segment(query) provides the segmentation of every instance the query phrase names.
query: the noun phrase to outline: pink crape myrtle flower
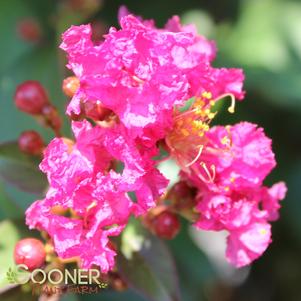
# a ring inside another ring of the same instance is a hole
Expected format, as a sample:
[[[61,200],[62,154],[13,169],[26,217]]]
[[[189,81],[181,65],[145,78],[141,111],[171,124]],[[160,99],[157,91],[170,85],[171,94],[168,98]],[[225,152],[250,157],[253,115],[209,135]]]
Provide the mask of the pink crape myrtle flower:
[[[197,210],[199,211],[201,216],[197,223],[197,226],[203,229],[210,230],[231,230],[239,228],[248,224],[254,220],[258,220],[263,218],[269,221],[273,221],[277,219],[280,206],[278,202],[285,197],[286,191],[286,186],[282,181],[269,188],[264,186],[259,187],[256,189],[246,189],[234,190],[227,194],[217,194],[210,191],[200,191],[197,198],[198,200]]]
[[[204,147],[197,161],[188,168],[183,177],[188,178],[199,190],[196,209],[200,214],[199,220],[195,224],[199,229],[218,231],[225,230],[229,232],[226,255],[228,260],[237,267],[248,265],[265,251],[271,241],[271,227],[269,222],[278,219],[279,202],[286,196],[286,185],[282,182],[275,184],[270,188],[263,186],[263,181],[276,165],[275,159],[271,147],[271,140],[266,137],[262,129],[251,123],[243,122],[230,127],[216,126],[207,131],[204,138]]]
[[[271,225],[267,221],[275,221],[278,217],[278,211],[280,207],[279,202],[284,199],[287,190],[286,185],[282,182],[275,184],[270,188],[264,187],[260,189],[260,194],[261,202],[257,203],[253,219],[247,225],[230,230],[227,242],[227,246],[226,255],[228,260],[237,267],[241,267],[249,264],[254,260],[261,256],[271,242]],[[263,209],[259,211],[258,205],[261,205]]]
[[[233,264],[237,267],[242,267],[249,264],[254,260],[261,256],[271,242],[271,225],[265,222],[254,222],[243,228],[231,232],[227,239],[227,245],[226,256],[229,262]]]
[[[127,221],[120,219],[115,219],[120,223],[117,225],[113,225],[112,220],[117,217],[109,214],[114,213],[108,202],[104,202],[96,208],[87,209],[87,214],[80,216],[75,216],[70,218],[56,214],[55,208],[63,206],[58,200],[57,195],[53,198],[47,197],[43,200],[37,201],[30,206],[26,212],[26,221],[31,229],[35,228],[41,231],[46,231],[53,240],[55,250],[60,258],[67,259],[75,257],[79,258],[81,266],[88,269],[95,265],[99,266],[102,272],[106,273],[114,267],[114,258],[116,254],[115,250],[109,245],[109,237],[119,235],[125,226]],[[120,209],[126,209],[122,217],[127,219],[129,200],[121,197],[124,197],[120,195],[119,203]],[[107,223],[107,228],[104,227]]]
[[[92,127],[88,121],[73,122],[73,131],[76,139],[75,143],[66,139],[56,138],[49,144],[44,154],[44,158],[40,166],[41,170],[46,173],[50,184],[50,188],[44,200],[35,202],[26,212],[26,220],[30,228],[35,228],[46,231],[53,240],[56,251],[61,258],[80,257],[81,265],[87,268],[94,264],[100,266],[104,273],[113,267],[115,252],[108,245],[108,237],[118,235],[126,225],[129,217],[132,213],[136,215],[144,214],[147,210],[156,204],[156,200],[164,191],[168,182],[154,166],[154,162],[144,154],[140,154],[134,142],[126,136],[126,131],[122,125],[117,125],[111,128]],[[60,216],[56,212],[58,208],[70,211],[71,217]],[[111,168],[117,162],[125,166],[120,174]],[[136,199],[135,204],[129,197],[128,192],[135,193]]]
[[[95,46],[91,40],[91,25],[73,26],[63,34],[63,41],[60,47],[68,53],[68,66],[80,80],[80,87],[68,106],[67,113],[80,114],[80,103],[101,101],[102,105],[112,110],[119,118],[133,138],[140,137],[142,141],[148,145],[154,145],[156,141],[164,137],[173,124],[173,111],[175,106],[181,105],[187,100],[204,92],[210,92],[216,99],[228,94],[241,100],[244,94],[242,90],[243,72],[238,69],[213,68],[210,63],[215,56],[215,47],[213,43],[198,35],[195,30],[188,27],[181,27],[178,18],[169,21],[165,29],[157,29],[148,22],[147,24],[132,15],[123,14],[120,20],[121,30],[112,27],[102,43]]]
[[[42,171],[47,174],[50,185],[68,197],[70,193],[76,192],[76,188],[79,188],[87,183],[90,184],[89,179],[94,179],[105,174],[112,179],[122,192],[136,191],[137,203],[132,206],[135,212],[142,213],[149,208],[155,206],[155,199],[164,192],[167,181],[154,166],[155,162],[150,158],[146,152],[140,153],[136,144],[127,135],[126,129],[121,125],[117,125],[111,128],[103,128],[98,126],[92,127],[90,123],[86,121],[80,122],[73,122],[72,128],[77,142],[72,147],[71,153],[63,139],[54,139],[49,145],[45,152],[45,156],[40,166]],[[121,174],[113,171],[111,167],[112,160],[120,163],[125,166]],[[80,208],[82,200],[78,204],[72,203],[73,209]],[[111,189],[115,190],[114,185]]]
[[[200,191],[197,200],[197,210],[200,214],[199,220],[195,224],[196,227],[204,230],[218,231],[225,230],[229,232],[226,254],[228,261],[237,267],[241,267],[249,264],[254,260],[261,256],[271,242],[271,226],[269,222],[275,220],[278,215],[278,211],[280,207],[279,202],[285,197],[286,191],[286,186],[282,181],[270,187],[260,187],[256,189],[242,189],[237,191],[232,190],[230,194],[216,194],[209,191]]]
[[[206,185],[210,190],[223,193],[235,189],[250,188],[260,186],[265,178],[276,165],[275,157],[271,147],[272,141],[264,134],[263,129],[254,124],[246,122],[242,122],[232,126],[217,126],[213,127],[205,134],[204,143],[204,147],[198,160],[189,169],[191,179],[201,185]]]

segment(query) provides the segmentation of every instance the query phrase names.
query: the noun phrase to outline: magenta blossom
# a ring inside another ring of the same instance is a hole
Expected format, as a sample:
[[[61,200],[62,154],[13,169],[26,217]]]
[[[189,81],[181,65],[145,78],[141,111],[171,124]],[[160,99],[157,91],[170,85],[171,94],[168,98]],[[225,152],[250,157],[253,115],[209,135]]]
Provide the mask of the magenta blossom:
[[[231,126],[224,127],[220,126],[214,127],[207,131],[203,137],[204,145],[201,152],[196,161],[187,168],[183,176],[191,181],[199,190],[196,209],[200,214],[199,220],[195,224],[198,228],[217,231],[224,230],[229,231],[227,254],[227,259],[233,264],[238,267],[249,264],[263,253],[271,241],[271,234],[269,221],[275,221],[278,217],[279,203],[286,195],[286,185],[282,182],[278,183],[269,188],[263,186],[263,181],[276,165],[275,159],[271,147],[271,140],[265,136],[262,129],[251,123],[244,122]]]
[[[274,221],[278,215],[279,203],[285,196],[286,192],[286,188],[285,183],[281,182],[273,185],[271,188],[264,187],[260,187],[256,189],[240,189],[236,191],[231,191],[231,194],[216,194],[209,191],[200,191],[197,198],[198,204],[196,208],[200,214],[199,220],[195,224],[199,229],[218,231],[225,230],[229,232],[227,249],[226,254],[229,261],[237,267],[248,265],[265,251],[271,241],[270,221]]]
[[[113,212],[114,208],[109,206],[115,205],[105,201],[95,207],[91,204],[91,209],[87,207],[86,213],[80,216],[76,215],[72,210],[73,216],[69,218],[58,214],[56,212],[62,205],[58,200],[57,195],[53,198],[47,197],[46,199],[34,202],[26,212],[26,221],[30,228],[34,228],[47,232],[52,239],[54,244],[55,250],[60,257],[64,259],[68,259],[76,257],[80,260],[80,263],[83,268],[89,268],[94,264],[100,267],[102,272],[106,273],[114,267],[114,257],[117,253],[110,246],[109,241],[109,237],[119,235],[126,225],[126,221],[121,219],[127,219],[129,210],[129,200],[124,198],[121,194],[114,196],[119,197],[119,201],[118,205],[120,210],[125,209],[124,213],[118,215]],[[114,226],[112,220],[117,217],[119,224]]]
[[[264,179],[276,165],[274,154],[271,148],[272,140],[265,136],[262,128],[257,128],[257,125],[246,122],[242,122],[232,126],[216,126],[211,128],[204,136],[204,145],[201,154],[196,162],[189,167],[189,176],[194,182],[198,182],[198,185],[204,185],[214,192],[226,193],[234,189],[250,188],[261,186]]]
[[[32,228],[36,228],[48,232],[54,242],[55,250],[61,258],[79,257],[83,266],[89,267],[93,264],[99,265],[105,273],[112,266],[115,253],[107,245],[109,236],[118,235],[127,223],[130,214],[140,215],[156,204],[156,200],[164,191],[168,181],[154,168],[154,161],[139,152],[134,142],[127,137],[125,129],[120,124],[110,128],[93,127],[86,121],[73,123],[73,130],[76,140],[74,144],[68,140],[56,138],[50,143],[45,152],[41,167],[48,177],[50,188],[44,200],[35,202],[26,212],[27,224]],[[67,217],[56,214],[56,208],[71,211],[71,217]],[[128,195],[129,192],[135,193],[137,200],[134,204]],[[119,173],[111,169],[118,163],[123,170]],[[104,256],[96,252],[103,247]],[[85,251],[87,247],[91,251],[89,257]]]
[[[131,15],[126,15],[120,19],[121,29],[111,28],[101,45],[94,45],[91,39],[91,25],[73,26],[63,34],[63,42],[60,47],[68,53],[69,62],[68,66],[80,80],[80,88],[72,100],[67,110],[68,113],[80,114],[80,103],[101,101],[102,105],[110,109],[118,116],[133,138],[139,137],[148,145],[152,145],[159,139],[163,138],[168,130],[172,127],[174,106],[181,105],[190,98],[199,95],[205,91],[212,93],[214,99],[229,94],[240,99],[243,98],[242,86],[243,76],[242,71],[237,69],[219,69],[211,67],[210,63],[215,55],[215,48],[214,44],[187,27],[182,28],[177,19],[170,20],[165,29],[160,30],[149,24],[145,24],[138,19]]]

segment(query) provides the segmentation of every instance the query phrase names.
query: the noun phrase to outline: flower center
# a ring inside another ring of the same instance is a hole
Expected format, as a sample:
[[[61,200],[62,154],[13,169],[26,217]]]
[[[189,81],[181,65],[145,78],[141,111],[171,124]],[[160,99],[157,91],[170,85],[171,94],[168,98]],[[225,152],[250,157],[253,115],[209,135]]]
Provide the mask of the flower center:
[[[191,171],[196,169],[198,175],[202,181],[209,183],[214,181],[215,177],[215,166],[213,165],[207,166],[207,164],[201,160],[199,160],[206,145],[208,139],[205,134],[209,130],[211,122],[217,113],[218,112],[212,112],[212,108],[218,100],[227,96],[231,96],[231,104],[228,110],[230,113],[234,113],[235,103],[235,97],[231,94],[225,94],[214,100],[210,92],[203,92],[201,96],[196,98],[194,102],[186,112],[180,112],[179,110],[175,111],[174,124],[172,131],[166,136],[166,142],[171,151],[171,155],[176,159],[178,163],[184,171],[190,173]],[[221,143],[228,147],[230,142],[228,137],[224,137]],[[197,166],[194,165],[198,162]]]
[[[170,149],[171,153],[181,166],[185,170],[197,161],[201,154],[206,141],[205,134],[209,129],[209,124],[216,114],[211,111],[211,107],[215,104],[215,100],[212,99],[212,94],[209,92],[204,92],[201,96],[196,98],[194,102],[186,112],[175,111],[174,124],[172,131],[167,135],[166,142]]]

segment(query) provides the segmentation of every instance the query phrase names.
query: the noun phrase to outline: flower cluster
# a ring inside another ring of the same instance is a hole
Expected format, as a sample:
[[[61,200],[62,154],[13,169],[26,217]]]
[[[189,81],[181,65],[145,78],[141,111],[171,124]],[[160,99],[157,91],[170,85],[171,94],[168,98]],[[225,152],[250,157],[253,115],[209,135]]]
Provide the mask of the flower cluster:
[[[181,177],[197,190],[195,201],[199,217],[195,225],[199,228],[207,230],[225,230],[229,232],[227,258],[236,266],[246,265],[263,253],[271,240],[269,222],[278,218],[279,200],[284,198],[286,190],[284,183],[276,184],[270,188],[263,186],[263,180],[276,164],[270,141],[259,128],[249,123],[242,123],[232,126],[210,128],[210,124],[216,113],[212,108],[222,97],[230,96],[232,101],[229,111],[234,112],[235,99],[242,99],[244,95],[242,88],[244,76],[240,69],[213,68],[211,64],[216,54],[215,44],[198,35],[194,26],[182,26],[177,16],[169,20],[163,29],[156,28],[153,21],[144,21],[123,9],[119,12],[121,29],[111,28],[103,40],[95,43],[90,39],[92,34],[90,25],[73,26],[64,33],[61,47],[68,55],[68,67],[73,71],[76,77],[66,80],[64,90],[72,98],[66,112],[72,119],[74,141],[66,138],[55,138],[46,148],[40,168],[47,175],[50,186],[45,199],[34,202],[26,213],[27,223],[30,227],[45,231],[49,234],[58,255],[64,259],[76,257],[85,269],[97,264],[104,274],[113,268],[116,251],[110,243],[112,236],[119,235],[126,225],[131,215],[144,217],[164,196],[169,181],[158,171],[154,157],[159,154],[158,143],[164,139],[171,157],[182,167]],[[185,111],[184,107],[192,99],[192,103]],[[175,233],[166,229],[164,233]],[[161,219],[169,214],[161,214]]]
[[[286,193],[285,184],[281,182],[273,185],[270,189],[262,185],[263,180],[276,164],[271,147],[271,140],[265,136],[262,129],[251,123],[244,122],[231,126],[220,126],[212,127],[205,135],[202,153],[198,158],[189,168],[189,172],[184,174],[199,190],[196,209],[201,214],[195,226],[202,229],[218,231],[226,229],[229,233],[228,239],[227,256],[228,260],[238,267],[247,265],[262,254],[268,246],[271,240],[271,234],[269,222],[278,218],[279,200],[283,199]]]
[[[91,25],[73,26],[64,33],[61,48],[67,52],[69,60],[68,66],[80,80],[80,86],[70,103],[67,110],[68,114],[80,114],[81,103],[94,103],[100,100],[103,106],[110,109],[115,113],[134,139],[138,137],[149,147],[155,143],[158,139],[162,139],[173,126],[173,111],[175,106],[183,104],[188,99],[200,94],[205,91],[211,91],[215,99],[226,94],[231,94],[239,98],[243,97],[242,87],[243,75],[241,70],[233,69],[217,69],[212,67],[210,63],[215,55],[215,48],[214,44],[197,35],[195,29],[188,27],[181,27],[177,18],[171,19],[162,31],[143,23],[133,16],[129,14],[120,20],[121,30],[111,28],[104,41],[99,45],[94,45],[91,39]]]
[[[155,206],[155,201],[164,191],[167,181],[154,166],[154,162],[139,152],[137,145],[129,139],[125,130],[121,124],[110,128],[106,128],[98,126],[92,127],[88,121],[72,122],[72,127],[76,142],[62,138],[55,138],[48,146],[44,154],[44,158],[40,166],[41,170],[47,174],[50,187],[45,199],[35,202],[27,211],[27,221],[30,227],[47,231],[53,240],[56,251],[61,258],[79,257],[83,266],[88,268],[93,264],[99,265],[104,273],[113,267],[115,251],[108,246],[108,236],[118,235],[123,229],[131,213],[138,215],[145,213],[148,208]],[[132,202],[128,193],[135,192],[136,202]],[[119,164],[120,172],[113,170],[113,164]],[[67,212],[70,217],[65,217]]]

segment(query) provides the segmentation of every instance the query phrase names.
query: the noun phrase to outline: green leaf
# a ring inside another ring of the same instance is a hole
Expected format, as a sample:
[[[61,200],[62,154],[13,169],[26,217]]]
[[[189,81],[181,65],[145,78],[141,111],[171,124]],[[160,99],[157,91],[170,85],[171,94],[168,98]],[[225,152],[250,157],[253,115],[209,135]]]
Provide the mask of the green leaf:
[[[130,222],[124,232],[121,238],[121,255],[119,255],[117,260],[121,274],[131,287],[139,292],[150,300],[159,301],[173,301],[180,300],[177,275],[174,263],[170,253],[164,243],[143,228],[139,222],[135,220]]]
[[[4,218],[15,218],[20,217],[23,213],[22,209],[18,206],[17,205],[14,200],[11,199],[10,196],[9,197],[0,183],[0,219]]]
[[[0,144],[0,178],[16,186],[22,190],[34,193],[40,194],[44,192],[47,186],[47,181],[45,175],[39,170],[38,166],[39,160],[33,157],[29,156],[25,154],[20,151],[16,142],[9,142],[7,143]]]

